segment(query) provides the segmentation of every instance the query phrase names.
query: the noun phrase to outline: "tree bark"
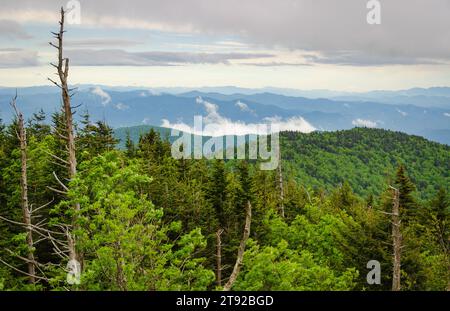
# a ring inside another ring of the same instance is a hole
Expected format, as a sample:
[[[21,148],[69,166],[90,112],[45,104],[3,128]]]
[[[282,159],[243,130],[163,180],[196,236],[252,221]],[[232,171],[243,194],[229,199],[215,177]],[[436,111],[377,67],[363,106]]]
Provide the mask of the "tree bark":
[[[69,68],[69,58],[63,58],[63,37],[65,32],[64,27],[65,12],[61,7],[61,13],[60,30],[57,36],[58,42],[58,64],[57,69],[60,80],[62,93],[63,104],[65,116],[67,136],[69,157],[68,161],[69,163],[69,178],[73,178],[76,174],[77,170],[77,165],[75,143],[73,127],[73,116],[71,104],[71,98],[69,92],[68,81],[67,83]]]
[[[402,237],[400,229],[399,201],[399,190],[394,188],[394,194],[392,216],[392,227],[393,249],[393,270],[392,287],[392,291],[400,291],[401,287],[400,285],[401,269],[401,255],[402,241]]]
[[[48,79],[60,88],[62,92],[63,107],[65,118],[66,133],[68,152],[68,173],[69,179],[73,179],[76,175],[77,171],[77,164],[74,132],[73,119],[73,114],[71,104],[71,99],[70,90],[68,86],[69,59],[63,57],[63,41],[65,30],[64,31],[65,13],[64,8],[61,8],[60,28],[58,33],[54,33],[55,37],[57,40],[57,45],[49,43],[58,50],[58,64],[53,66],[57,69],[57,73],[59,77],[60,84]],[[81,257],[76,250],[76,242],[75,237],[71,236],[68,244],[69,248],[70,260],[77,260],[81,262]],[[80,206],[77,202],[73,207],[76,213],[80,210]],[[68,235],[71,235],[69,231]]]
[[[224,230],[219,228],[216,233],[216,282],[218,286],[222,286],[222,258],[221,249],[222,251],[221,236]]]
[[[241,266],[243,262],[243,258],[247,241],[249,237],[250,233],[251,222],[252,214],[252,209],[251,204],[248,200],[246,211],[246,218],[243,236],[242,240],[241,240],[235,265],[227,283],[225,285],[223,289],[225,291],[229,291],[232,287],[236,280],[239,274]]]
[[[284,206],[284,187],[283,180],[282,169],[281,158],[278,166],[279,182],[280,198],[279,196],[280,202],[280,211],[281,215],[284,219],[285,215]]]
[[[21,159],[21,177],[20,181],[21,189],[21,203],[23,218],[23,222],[25,225],[27,235],[26,238],[26,242],[28,247],[27,256],[27,264],[29,280],[30,284],[34,284],[36,280],[35,261],[33,251],[33,245],[34,247],[32,232],[32,226],[31,213],[29,208],[28,195],[27,163],[27,139],[26,130],[24,124],[24,119],[22,113],[18,111],[15,101],[16,102],[17,94],[11,104],[15,111],[18,120],[18,131],[17,135],[20,143]]]

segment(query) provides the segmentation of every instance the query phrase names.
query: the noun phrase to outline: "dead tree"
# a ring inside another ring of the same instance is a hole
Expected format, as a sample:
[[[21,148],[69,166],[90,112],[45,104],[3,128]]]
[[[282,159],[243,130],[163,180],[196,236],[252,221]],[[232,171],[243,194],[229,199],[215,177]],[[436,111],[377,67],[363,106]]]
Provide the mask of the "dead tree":
[[[21,158],[21,176],[20,180],[21,192],[21,204],[23,217],[23,221],[27,235],[26,238],[27,248],[28,246],[27,255],[27,262],[29,282],[33,285],[36,280],[35,261],[33,251],[34,244],[33,240],[31,214],[29,206],[28,197],[27,161],[27,139],[23,116],[16,106],[17,94],[16,94],[11,103],[11,105],[16,115],[18,126],[17,136],[20,144]]]
[[[251,204],[248,200],[246,211],[246,217],[244,231],[242,240],[241,240],[236,261],[232,272],[228,280],[223,289],[225,291],[229,291],[232,287],[236,280],[239,274],[241,266],[243,262],[243,258],[247,241],[250,235],[250,231],[252,214],[252,209]]]
[[[400,229],[400,223],[401,223],[399,211],[399,190],[395,188],[391,187],[394,191],[394,195],[392,207],[392,228],[393,250],[393,270],[392,287],[392,291],[400,291],[401,262],[402,237]]]
[[[218,229],[216,233],[216,282],[218,286],[222,286],[222,256],[221,251],[222,249],[221,236],[224,230],[222,229]]]
[[[38,239],[32,243],[34,247],[41,242],[48,241],[52,243],[54,252],[53,254],[57,255],[63,259],[68,260],[69,248],[67,245],[67,240],[65,239],[66,233],[53,231],[45,228],[46,220],[42,220],[35,224],[34,225],[32,219],[36,217],[35,213],[44,208],[50,205],[53,201],[52,201],[35,209],[34,210],[30,204],[29,213],[31,222],[28,225],[23,222],[17,222],[1,216],[0,219],[14,225],[21,226],[26,230],[33,232]],[[28,264],[32,263],[35,269],[35,274],[31,274],[28,272],[20,270],[4,260],[0,258],[1,263],[15,271],[27,276],[31,279],[32,276],[36,283],[39,280],[43,280],[49,283],[49,278],[45,275],[45,270],[54,264],[49,263],[43,264],[36,261],[35,258],[25,257],[18,255],[10,249],[4,249],[14,256]],[[62,226],[57,224],[55,226],[65,230],[67,226]]]
[[[54,201],[51,201],[37,208],[33,208],[33,204],[29,204],[28,195],[28,174],[27,140],[27,136],[22,113],[18,109],[16,103],[17,93],[11,103],[17,119],[18,127],[17,136],[19,141],[21,154],[21,176],[20,180],[21,194],[21,204],[23,217],[22,222],[17,222],[1,216],[0,219],[15,225],[21,226],[26,232],[27,256],[23,257],[8,249],[4,249],[12,255],[23,261],[27,264],[27,271],[23,271],[17,268],[0,258],[0,262],[12,269],[27,276],[31,284],[35,284],[39,280],[49,281],[45,274],[45,270],[50,264],[43,264],[36,261],[33,250],[36,245],[44,241],[50,241],[54,247],[55,254],[63,258],[68,258],[70,251],[66,241],[62,238],[67,235],[67,226],[62,228],[66,230],[64,233],[48,230],[46,227],[46,218],[34,223],[33,219],[41,217],[35,213],[50,205]],[[35,242],[33,238],[33,234],[38,238]]]
[[[59,79],[59,83],[49,78],[50,81],[61,89],[62,95],[63,108],[65,119],[65,125],[66,129],[65,138],[67,142],[68,160],[58,159],[68,166],[68,176],[70,180],[76,176],[77,170],[77,165],[73,120],[73,112],[71,104],[72,91],[75,90],[68,87],[69,59],[63,57],[63,41],[65,30],[64,31],[65,13],[64,8],[61,8],[61,17],[59,22],[60,26],[59,32],[52,32],[57,41],[57,44],[49,43],[52,46],[58,50],[58,64],[50,64],[56,68]],[[75,239],[68,230],[66,230],[69,249],[69,260],[80,260],[80,256],[76,250],[76,243]],[[63,187],[64,191],[58,191],[56,192],[64,194],[67,192],[67,188],[54,174],[59,184]],[[77,202],[73,207],[76,213],[80,210],[80,206]],[[72,222],[76,222],[74,218]]]
[[[280,197],[279,195],[280,205],[280,211],[281,215],[284,219],[285,215],[284,206],[284,188],[282,171],[281,156],[280,158],[280,162],[278,166],[279,183]]]
[[[27,271],[23,271],[0,258],[1,263],[15,271],[27,276],[30,283],[34,284],[40,280],[49,281],[45,274],[45,270],[50,264],[43,264],[36,261],[33,251],[35,246],[44,241],[50,241],[54,246],[55,253],[61,257],[67,257],[68,249],[63,238],[65,233],[56,232],[46,229],[46,219],[42,219],[36,222],[33,220],[41,217],[37,214],[40,210],[50,205],[54,201],[51,201],[37,208],[33,208],[33,204],[29,204],[28,197],[28,180],[27,171],[28,167],[27,146],[27,138],[23,115],[16,106],[17,93],[11,103],[13,109],[17,118],[18,128],[16,132],[20,144],[21,158],[21,176],[20,180],[21,192],[21,203],[23,218],[21,222],[13,220],[0,216],[0,220],[22,227],[27,234],[26,241],[28,249],[26,258],[9,249],[5,248],[5,250],[15,257],[27,264]],[[33,235],[38,239],[33,240]],[[61,238],[55,238],[58,234]]]

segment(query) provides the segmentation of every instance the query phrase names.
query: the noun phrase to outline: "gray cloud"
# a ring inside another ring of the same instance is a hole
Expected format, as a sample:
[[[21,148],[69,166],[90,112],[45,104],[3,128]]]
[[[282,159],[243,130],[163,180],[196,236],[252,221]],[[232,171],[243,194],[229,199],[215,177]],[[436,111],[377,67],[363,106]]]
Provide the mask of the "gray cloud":
[[[0,48],[0,52],[18,52],[23,50],[19,48]]]
[[[281,62],[263,62],[259,63],[255,62],[249,62],[247,63],[242,64],[245,65],[251,66],[266,67],[275,67],[294,66],[312,66],[312,64],[310,63],[299,63]]]
[[[10,20],[0,19],[0,37],[5,37],[11,39],[29,39],[33,37],[27,33],[20,24],[14,21]]]
[[[305,59],[311,63],[322,64],[348,65],[355,66],[373,66],[396,65],[409,65],[426,64],[431,65],[444,64],[446,60],[430,59],[408,56],[388,55],[384,55],[369,53],[365,53],[361,51],[337,51],[333,52],[329,52],[321,53],[321,55],[306,55]]]
[[[231,60],[237,60],[274,57],[270,54],[234,53],[199,53],[177,52],[130,52],[117,49],[103,50],[79,49],[77,50],[67,50],[66,54],[72,61],[72,65],[85,66],[170,66],[186,64],[229,64]]]
[[[270,47],[282,46],[290,49],[326,52],[330,57],[337,56],[336,51],[356,51],[361,54],[370,54],[379,61],[368,59],[369,63],[385,62],[380,60],[390,58],[401,63],[420,63],[424,60],[448,60],[450,56],[450,0],[408,0],[382,1],[382,10],[381,25],[367,25],[366,20],[367,9],[365,0],[332,1],[328,0],[234,0],[221,1],[193,0],[188,1],[182,0],[161,1],[157,0],[140,0],[118,1],[99,0],[95,1],[82,1],[82,22],[88,24],[97,26],[140,28],[154,28],[172,30],[183,29],[188,31],[213,35],[237,35],[246,43]],[[29,20],[32,12],[38,21],[44,20],[39,12],[46,10],[54,13],[56,22],[58,6],[67,2],[60,0],[43,0],[38,2],[33,0],[18,0],[2,3],[2,11],[7,14]],[[360,59],[357,63],[363,65],[365,60]],[[334,62],[348,63],[338,59]],[[27,12],[26,16],[22,14],[23,10]]]
[[[111,46],[117,46],[126,47],[139,45],[144,43],[143,42],[125,39],[115,38],[89,38],[91,39],[77,40],[66,40],[65,45],[67,47],[74,48],[72,47],[81,48],[87,48]]]
[[[0,51],[0,68],[16,68],[23,67],[38,66],[39,64],[38,57],[38,53],[34,51],[27,51],[23,50],[9,49],[11,51]],[[3,50],[8,50],[7,48]]]

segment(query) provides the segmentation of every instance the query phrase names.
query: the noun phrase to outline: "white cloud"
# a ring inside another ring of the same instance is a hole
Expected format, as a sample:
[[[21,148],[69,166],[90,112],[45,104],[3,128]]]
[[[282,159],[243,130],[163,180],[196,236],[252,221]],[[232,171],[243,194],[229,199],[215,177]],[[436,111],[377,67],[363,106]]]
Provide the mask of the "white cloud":
[[[269,122],[270,123],[274,124],[278,127],[280,131],[296,131],[304,133],[308,133],[312,132],[316,130],[317,129],[303,118],[304,117],[299,116],[295,116],[284,120],[282,118],[278,117],[265,118],[265,120]]]
[[[450,117],[450,113],[444,113],[444,116],[449,117]]]
[[[267,134],[267,131],[295,131],[308,133],[317,129],[300,116],[292,117],[288,119],[284,119],[275,116],[270,118],[266,118],[260,123],[247,123],[240,121],[234,121],[221,115],[218,111],[218,106],[204,100],[199,96],[196,100],[197,103],[203,105],[207,113],[207,115],[202,118],[202,129],[194,128],[183,122],[179,122],[171,123],[168,119],[163,119],[161,126],[175,129],[186,132],[192,133],[198,135],[212,136],[235,135],[258,134]],[[267,125],[273,126],[269,129]]]
[[[358,119],[353,120],[352,123],[355,126],[361,127],[365,127],[372,128],[377,127],[377,123],[378,122],[374,121],[363,119],[358,118]]]
[[[254,115],[255,115],[255,112],[251,109],[248,107],[248,105],[240,101],[237,101],[235,105],[236,106],[242,111],[244,112],[248,112]]]
[[[106,106],[110,101],[111,103],[111,99],[110,95],[103,90],[99,87],[98,86],[94,88],[93,88],[91,92],[91,93],[96,95],[102,98],[102,105]]]
[[[409,114],[397,108],[397,112],[401,114],[401,115],[405,117],[406,116]]]
[[[126,110],[130,108],[129,106],[119,102],[115,107],[119,110]]]

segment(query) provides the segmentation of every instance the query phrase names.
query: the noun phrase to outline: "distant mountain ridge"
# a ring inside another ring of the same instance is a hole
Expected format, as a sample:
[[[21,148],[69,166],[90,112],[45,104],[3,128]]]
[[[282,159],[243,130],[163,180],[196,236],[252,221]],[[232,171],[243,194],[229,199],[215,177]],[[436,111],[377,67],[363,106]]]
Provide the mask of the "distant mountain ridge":
[[[95,86],[80,86],[73,100],[73,105],[78,107],[78,117],[86,111],[90,113],[93,120],[105,120],[114,128],[144,125],[172,126],[177,123],[191,127],[195,115],[211,116],[231,124],[257,124],[274,118],[286,123],[293,118],[302,118],[315,129],[321,131],[332,131],[352,128],[356,126],[383,128],[422,136],[441,143],[450,144],[450,105],[445,100],[450,97],[450,88],[413,89],[401,92],[385,91],[369,92],[367,96],[384,98],[381,102],[352,99],[343,101],[330,98],[312,98],[282,95],[268,92],[258,93],[250,93],[251,89],[230,88],[230,90],[247,90],[243,93],[227,93],[192,91],[174,94],[160,93],[146,89],[132,88],[110,88]],[[18,105],[27,118],[41,109],[50,114],[59,110],[60,96],[57,88],[48,86],[18,89]],[[396,104],[385,99],[393,94],[400,96],[430,96],[445,107],[425,107],[403,103]],[[0,88],[0,117],[6,122],[11,121],[12,115],[9,102],[16,89],[8,88]],[[203,104],[199,103],[198,98],[202,98]]]
[[[298,89],[274,87],[250,88],[231,86],[203,87],[156,87],[134,86],[114,86],[91,84],[77,84],[72,87],[76,87],[80,90],[85,90],[97,87],[107,90],[123,92],[132,91],[149,91],[155,94],[167,93],[176,95],[189,92],[196,91],[203,93],[218,93],[226,95],[240,94],[249,95],[263,93],[270,93],[287,96],[313,98],[328,98],[330,99],[342,97],[374,98],[386,96],[405,96],[450,97],[450,87],[442,86],[425,88],[419,87],[401,90],[376,90],[364,92],[338,91],[323,89],[306,90]],[[24,92],[32,93],[38,90],[45,90],[58,93],[58,89],[53,86],[45,85],[40,86],[22,87],[6,87],[0,86],[0,95],[5,93],[12,94],[17,88]]]

